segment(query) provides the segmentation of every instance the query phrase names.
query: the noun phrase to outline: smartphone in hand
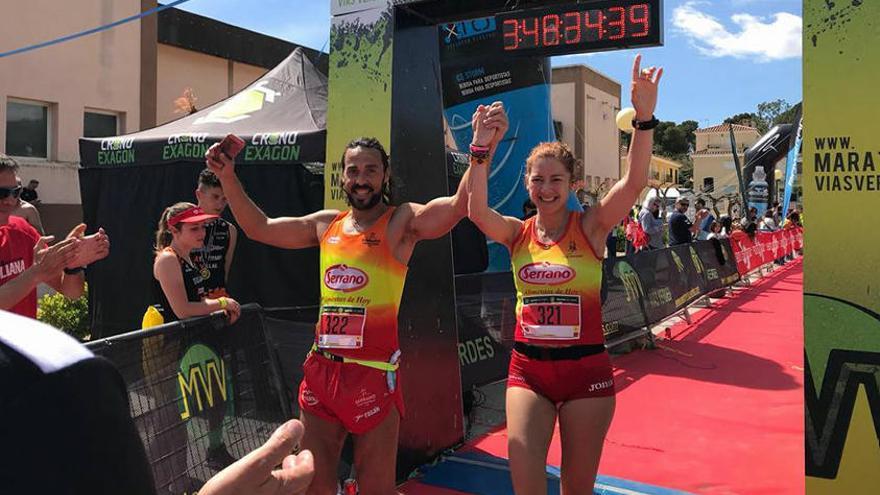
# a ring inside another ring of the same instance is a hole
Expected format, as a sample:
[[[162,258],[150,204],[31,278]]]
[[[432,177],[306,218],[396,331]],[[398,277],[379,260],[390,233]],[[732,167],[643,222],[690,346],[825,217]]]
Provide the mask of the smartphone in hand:
[[[233,134],[228,134],[220,143],[220,151],[227,155],[230,159],[234,159],[241,151],[245,146],[245,141]]]

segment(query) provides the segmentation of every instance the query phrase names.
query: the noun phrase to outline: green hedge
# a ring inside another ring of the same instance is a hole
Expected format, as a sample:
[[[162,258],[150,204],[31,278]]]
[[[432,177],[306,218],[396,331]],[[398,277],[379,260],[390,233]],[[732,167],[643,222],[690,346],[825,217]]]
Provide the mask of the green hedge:
[[[75,300],[69,300],[60,293],[48,294],[39,299],[38,304],[37,319],[61,330],[79,340],[85,340],[90,334],[88,314],[88,287],[86,286],[83,295]]]

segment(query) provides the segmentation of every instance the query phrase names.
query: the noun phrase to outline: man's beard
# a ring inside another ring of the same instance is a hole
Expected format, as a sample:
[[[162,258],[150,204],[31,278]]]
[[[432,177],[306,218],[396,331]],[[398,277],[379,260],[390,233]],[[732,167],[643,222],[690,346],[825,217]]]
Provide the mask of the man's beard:
[[[381,201],[382,197],[381,191],[371,195],[365,200],[359,200],[353,197],[352,193],[346,190],[344,190],[349,205],[353,208],[359,210],[369,210],[376,206]],[[355,188],[358,189],[368,189],[372,190],[372,188]]]

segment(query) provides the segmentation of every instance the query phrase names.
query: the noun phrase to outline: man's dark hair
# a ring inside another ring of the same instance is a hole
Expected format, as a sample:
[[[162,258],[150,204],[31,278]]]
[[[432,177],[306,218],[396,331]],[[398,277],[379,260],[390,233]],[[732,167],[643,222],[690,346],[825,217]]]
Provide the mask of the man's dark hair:
[[[19,169],[18,163],[10,157],[4,154],[0,153],[0,173],[8,171],[15,173],[17,173]]]
[[[390,161],[387,153],[378,139],[373,137],[360,137],[349,142],[346,146],[340,160],[341,168],[345,169],[345,156],[348,150],[354,149],[359,147],[376,150],[380,155],[383,166],[383,171],[387,171]],[[382,201],[387,204],[391,204],[391,190],[390,181],[382,185]]]
[[[697,198],[695,201],[695,205],[697,205],[701,208],[705,207],[706,203],[704,199],[702,198]]]
[[[209,169],[205,169],[200,172],[198,179],[198,185],[208,187],[214,187],[223,188],[219,180],[215,174]]]
[[[389,163],[389,156],[378,139],[371,137],[360,137],[349,142],[344,149],[340,162],[344,169],[345,161],[345,154],[349,150],[361,147],[375,150],[379,152],[383,165],[383,170],[387,170]]]

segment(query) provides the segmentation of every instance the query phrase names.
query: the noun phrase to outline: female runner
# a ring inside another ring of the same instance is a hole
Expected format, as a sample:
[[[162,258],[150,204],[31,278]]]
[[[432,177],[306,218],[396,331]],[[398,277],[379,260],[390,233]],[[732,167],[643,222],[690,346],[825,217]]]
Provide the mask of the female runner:
[[[558,142],[538,144],[527,159],[525,179],[529,197],[537,208],[537,215],[525,221],[499,214],[487,206],[487,175],[492,152],[509,125],[501,103],[479,107],[474,116],[474,139],[471,149],[471,174],[469,180],[469,217],[489,238],[509,248],[517,293],[515,344],[510,363],[506,399],[509,459],[514,489],[518,495],[546,494],[546,456],[558,417],[562,445],[561,486],[563,495],[579,495],[592,493],[604,441],[616,406],[611,362],[604,346],[600,296],[603,250],[607,234],[633,206],[647,182],[654,128],[658,121],[653,117],[662,70],[652,67],[640,71],[640,56],[635,57],[632,73],[631,98],[636,114],[629,158],[630,168],[603,199],[585,213],[567,211],[566,201],[573,186],[577,160],[566,145]]]
[[[208,298],[206,285],[211,273],[205,273],[205,267],[195,266],[189,253],[195,249],[203,247],[206,234],[205,223],[218,215],[205,214],[202,209],[190,203],[178,203],[165,209],[159,222],[156,238],[156,256],[153,269],[154,277],[158,283],[157,298],[160,302],[165,322],[205,315],[222,310],[227,312],[231,324],[238,319],[241,309],[238,302],[229,297]]]

